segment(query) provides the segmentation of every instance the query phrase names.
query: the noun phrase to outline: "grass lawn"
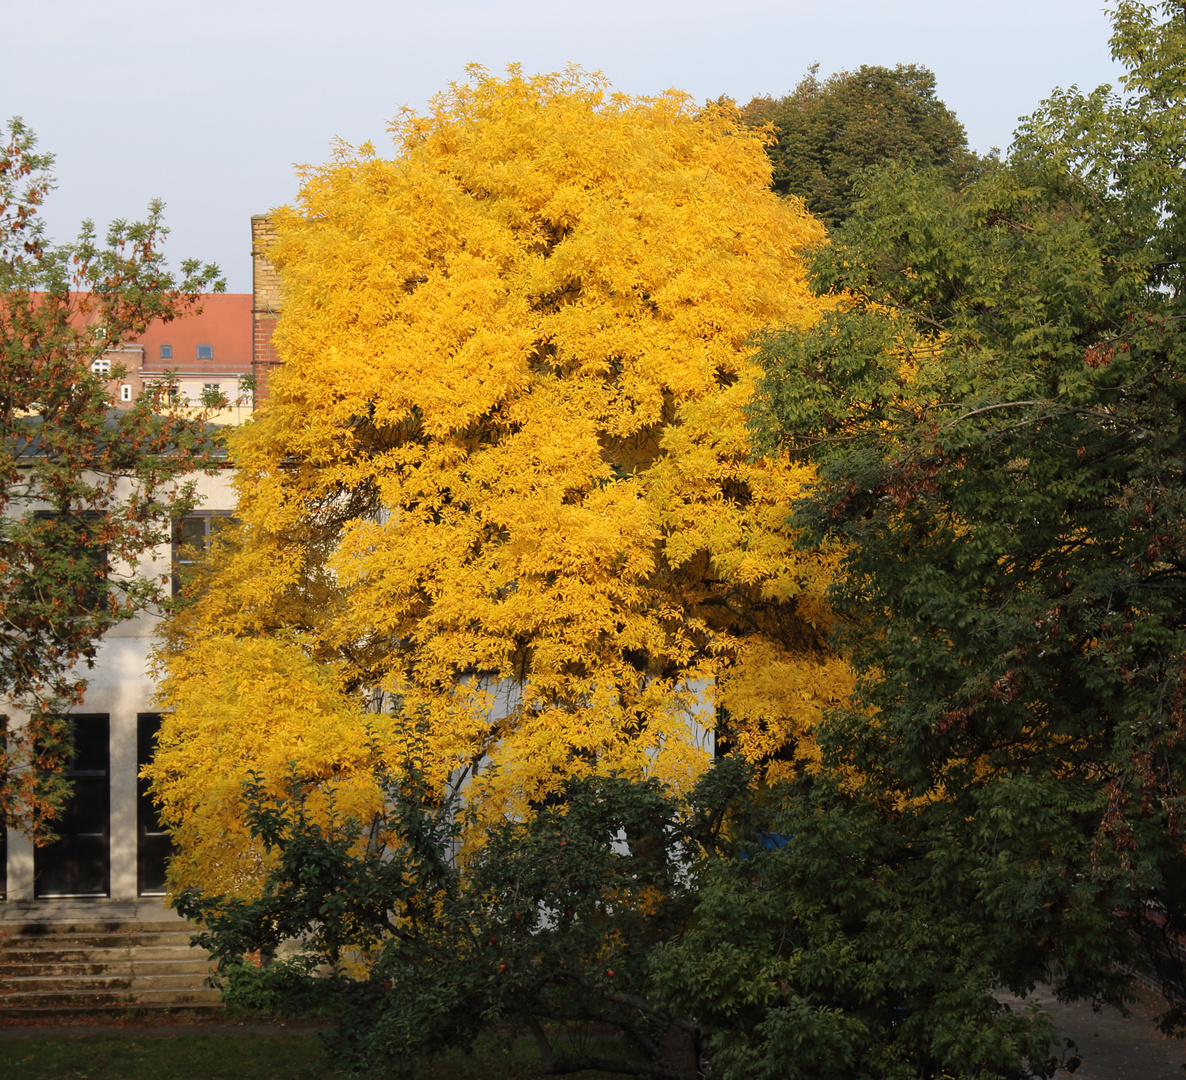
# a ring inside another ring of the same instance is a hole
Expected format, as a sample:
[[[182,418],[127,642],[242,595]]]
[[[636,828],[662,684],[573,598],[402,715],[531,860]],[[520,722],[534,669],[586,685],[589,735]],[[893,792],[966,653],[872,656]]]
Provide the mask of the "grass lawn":
[[[7,1080],[289,1080],[322,1056],[319,1040],[310,1034],[242,1036],[195,1034],[146,1036],[129,1029],[122,1034],[77,1036],[59,1035],[7,1039],[0,1043],[0,1075]]]
[[[322,1061],[321,1043],[315,1035],[305,1033],[256,1035],[190,1034],[154,1036],[128,1030],[121,1034],[76,1036],[60,1035],[0,1040],[0,1076],[5,1080],[292,1080],[303,1075],[312,1078]],[[417,1080],[543,1080],[534,1046],[522,1039],[510,1053],[488,1045],[471,1056],[451,1052],[421,1072]],[[345,1080],[345,1073],[316,1074],[336,1080]],[[596,1080],[608,1074],[583,1073],[584,1080]]]

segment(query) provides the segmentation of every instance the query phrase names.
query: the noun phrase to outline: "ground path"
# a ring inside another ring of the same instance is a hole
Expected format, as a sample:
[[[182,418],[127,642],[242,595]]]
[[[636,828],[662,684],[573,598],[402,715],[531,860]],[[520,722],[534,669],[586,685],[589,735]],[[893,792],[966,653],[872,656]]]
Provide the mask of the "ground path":
[[[1157,1030],[1154,1021],[1158,1011],[1151,996],[1133,1003],[1130,1017],[1124,1017],[1115,1009],[1105,1007],[1096,1012],[1086,1003],[1063,1004],[1040,992],[1034,996],[1051,1016],[1060,1038],[1071,1038],[1076,1044],[1083,1063],[1074,1074],[1075,1080],[1186,1080],[1186,1039],[1167,1038]]]

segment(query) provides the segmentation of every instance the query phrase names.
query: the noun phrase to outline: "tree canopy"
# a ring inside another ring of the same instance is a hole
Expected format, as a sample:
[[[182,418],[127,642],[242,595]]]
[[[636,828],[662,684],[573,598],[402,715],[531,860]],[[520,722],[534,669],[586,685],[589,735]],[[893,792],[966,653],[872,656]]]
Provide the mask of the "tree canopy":
[[[823,766],[816,783],[787,804],[783,827],[802,838],[790,860],[781,910],[810,910],[828,888],[842,888],[852,913],[824,928],[799,924],[781,940],[815,939],[816,956],[864,952],[884,995],[870,999],[856,979],[842,1004],[819,981],[803,996],[816,1007],[839,1004],[849,1021],[831,1029],[832,1047],[875,1019],[871,1004],[908,1010],[912,1020],[879,1029],[887,1045],[917,1035],[924,1059],[981,1052],[971,1035],[994,1017],[993,989],[1025,993],[1042,981],[1066,996],[1122,997],[1125,968],[1143,968],[1159,979],[1172,1004],[1165,1023],[1180,1024],[1184,991],[1177,943],[1185,929],[1182,807],[1186,557],[1182,489],[1186,382],[1181,275],[1186,20],[1182,5],[1122,3],[1114,14],[1113,54],[1126,69],[1121,92],[1058,92],[1020,127],[1010,159],[955,192],[940,171],[893,166],[860,179],[858,208],[811,261],[812,283],[837,302],[811,330],[768,337],[761,359],[766,373],[753,423],[763,445],[817,465],[820,477],[796,511],[816,542],[844,541],[845,556],[831,593],[858,677],[854,698],[819,727]],[[962,1050],[942,1010],[964,1010]]]
[[[774,125],[774,138],[766,148],[774,169],[772,183],[774,191],[803,198],[812,214],[832,228],[845,220],[855,199],[854,182],[863,169],[903,159],[917,165],[938,168],[952,184],[974,169],[975,157],[968,150],[963,126],[937,96],[934,74],[923,66],[911,64],[890,68],[864,65],[854,71],[840,71],[821,81],[815,65],[792,93],[781,98],[755,97],[744,107],[743,114],[750,125]]]
[[[1020,127],[1012,154],[955,187],[943,169],[898,160],[858,176],[851,214],[828,243],[804,253],[813,294],[785,329],[760,333],[757,357],[742,351],[758,394],[740,396],[759,454],[783,456],[793,529],[778,535],[817,577],[827,623],[855,669],[853,690],[822,706],[811,727],[812,768],[771,770],[744,791],[720,781],[739,761],[718,762],[683,804],[651,780],[567,781],[492,832],[494,864],[467,853],[483,891],[462,904],[466,881],[419,857],[376,899],[366,884],[387,871],[359,824],[329,832],[324,800],[350,791],[332,772],[248,781],[251,826],[279,855],[258,903],[193,898],[192,909],[220,920],[224,939],[269,944],[313,925],[374,940],[396,936],[375,917],[428,886],[447,917],[425,929],[460,937],[458,913],[484,930],[467,948],[483,971],[442,974],[455,955],[437,939],[422,965],[423,925],[366,953],[372,970],[392,973],[389,995],[368,979],[348,988],[366,1025],[343,1033],[368,1064],[420,1033],[415,1053],[471,1035],[454,991],[521,1018],[562,1015],[560,985],[588,1011],[622,1004],[596,949],[622,947],[635,1025],[653,1044],[657,1020],[697,1019],[713,1075],[726,1079],[1050,1077],[1075,1054],[1052,1049],[1050,1020],[1008,999],[1046,983],[1060,996],[1124,1003],[1134,969],[1157,978],[1168,996],[1167,1030],[1183,1024],[1183,796],[1184,380],[1181,201],[1186,132],[1186,5],[1126,2],[1114,11],[1113,53],[1127,71],[1120,92],[1058,92]],[[333,546],[366,560],[404,520],[457,523],[478,503],[474,487],[417,486],[420,500],[380,499],[362,547]],[[313,439],[287,446],[253,482],[289,493],[315,453],[335,462],[339,452]],[[571,925],[559,841],[588,843],[587,905]],[[406,748],[441,739],[427,694],[400,716]],[[324,607],[361,582],[334,555],[302,572],[324,574]],[[529,995],[520,995],[523,952],[512,894],[533,897]],[[731,655],[720,670],[720,697],[746,753],[757,713],[733,712]],[[387,626],[405,671],[418,672],[417,620]],[[332,215],[328,201],[294,223],[293,258]],[[391,792],[385,808],[416,825],[427,788]],[[382,411],[367,394],[344,407],[341,426],[365,430]],[[294,667],[310,662],[317,630],[287,622]],[[630,473],[647,498],[669,462],[661,455]],[[401,470],[436,446],[424,438],[390,447]],[[730,650],[761,637],[704,621]],[[656,441],[669,457],[684,424],[678,409]],[[639,818],[662,822],[676,853],[640,833]],[[573,699],[572,717],[587,716],[603,674]],[[455,527],[457,561],[471,566],[474,534]],[[311,671],[348,704],[349,684],[331,679],[327,661]],[[678,580],[665,562],[676,528],[656,542],[663,582]],[[174,673],[178,717],[201,717]],[[712,808],[712,838],[688,829],[705,803]],[[533,717],[521,713],[498,734],[512,745]],[[339,235],[317,251],[322,265],[351,246]],[[418,596],[424,613],[450,591],[437,582]],[[716,489],[681,504],[705,513],[718,507]],[[341,486],[313,506],[346,505],[356,489]],[[319,933],[312,960],[332,958],[332,933]],[[662,1077],[671,1063],[656,1053],[639,1072]],[[652,907],[637,886],[657,870],[657,899]],[[562,372],[567,339],[559,339],[547,386]],[[413,296],[434,277],[423,269],[402,294]],[[468,685],[473,661],[440,686]],[[468,443],[448,458],[475,467]],[[764,455],[736,468],[781,467]],[[351,185],[371,165],[352,157]],[[361,279],[374,258],[346,265]],[[412,146],[432,144],[431,120]],[[243,607],[218,615],[231,628]]]
[[[810,470],[749,454],[744,412],[760,375],[750,337],[769,324],[809,327],[829,303],[809,295],[799,253],[824,235],[798,202],[773,196],[763,148],[728,107],[696,107],[681,93],[631,99],[586,73],[498,78],[473,68],[470,79],[436,98],[427,117],[405,113],[394,122],[395,157],[343,146],[330,164],[305,170],[299,202],[275,214],[284,305],[274,341],[285,365],[275,374],[267,407],[232,437],[241,525],[216,539],[189,606],[170,621],[162,648],[164,723],[151,776],[182,849],[174,864],[178,882],[251,877],[239,791],[249,767],[278,783],[294,760],[305,778],[356,776],[335,786],[339,809],[368,819],[380,804],[366,747],[407,754],[400,730],[416,732],[425,777],[443,786],[450,777],[493,817],[520,815],[551,797],[566,776],[590,771],[650,774],[686,788],[707,758],[690,740],[689,720],[727,716],[733,746],[776,773],[812,758],[811,728],[848,687],[847,670],[825,643],[830,615],[824,596],[835,553],[798,547],[786,517]]]
[[[162,597],[161,584],[135,572],[138,557],[169,537],[170,521],[193,503],[184,475],[212,463],[212,447],[200,418],[165,412],[150,392],[119,413],[112,411],[105,383],[90,367],[106,350],[137,336],[151,320],[169,320],[191,309],[200,291],[223,287],[216,267],[184,262],[179,279],[168,271],[159,247],[165,235],[159,204],[153,204],[144,223],[114,222],[103,243],[86,222],[76,243],[55,247],[46,240],[39,207],[52,186],[52,155],[37,153],[34,134],[18,118],[9,123],[0,153],[0,698],[32,717],[27,725],[12,724],[0,744],[0,828],[13,824],[42,839],[68,788],[59,775],[69,750],[69,733],[62,714],[81,702],[86,680],[79,667],[91,664],[103,633]]]

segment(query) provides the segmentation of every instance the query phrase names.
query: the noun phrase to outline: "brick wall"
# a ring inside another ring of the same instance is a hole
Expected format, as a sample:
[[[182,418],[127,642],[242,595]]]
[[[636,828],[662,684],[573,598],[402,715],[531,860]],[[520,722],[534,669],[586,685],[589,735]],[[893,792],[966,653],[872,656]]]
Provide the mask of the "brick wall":
[[[275,352],[272,339],[280,307],[280,276],[265,253],[276,236],[270,220],[266,215],[256,215],[251,218],[253,283],[252,318],[253,322],[252,345],[252,371],[256,385],[255,403],[257,407],[266,402],[269,372],[281,362]]]

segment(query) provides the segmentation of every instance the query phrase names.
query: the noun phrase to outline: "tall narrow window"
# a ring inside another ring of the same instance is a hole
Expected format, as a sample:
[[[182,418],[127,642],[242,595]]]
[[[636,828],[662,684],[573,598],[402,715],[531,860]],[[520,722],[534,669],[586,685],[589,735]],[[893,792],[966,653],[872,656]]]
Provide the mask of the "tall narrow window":
[[[120,398],[121,402],[131,402],[132,398],[132,386],[125,384],[120,386]]]
[[[140,895],[163,895],[166,890],[166,876],[168,859],[174,851],[171,838],[161,825],[158,810],[148,792],[148,781],[137,776],[138,823],[138,890]],[[161,721],[160,713],[140,713],[137,718],[137,772],[151,762]]]
[[[7,900],[7,828],[0,822],[0,902]],[[8,722],[8,717],[0,714],[0,752],[7,751],[7,739],[6,735]]]
[[[202,553],[209,550],[214,532],[221,523],[232,520],[232,511],[197,511],[186,517],[175,527],[173,543],[173,594],[177,594],[180,587],[180,573],[195,564]]]
[[[73,784],[73,793],[54,826],[59,838],[51,844],[34,850],[34,897],[106,896],[109,892],[109,717],[105,714],[70,716],[73,752],[67,763],[67,776]]]
[[[55,583],[69,588],[69,593],[61,596],[64,601],[72,603],[81,611],[93,611],[105,602],[107,595],[108,559],[106,549],[95,537],[104,515],[96,511],[82,511],[67,515],[60,515],[52,511],[35,511],[35,518],[56,522],[40,535],[43,545],[62,551],[67,555],[68,571],[64,571]]]

